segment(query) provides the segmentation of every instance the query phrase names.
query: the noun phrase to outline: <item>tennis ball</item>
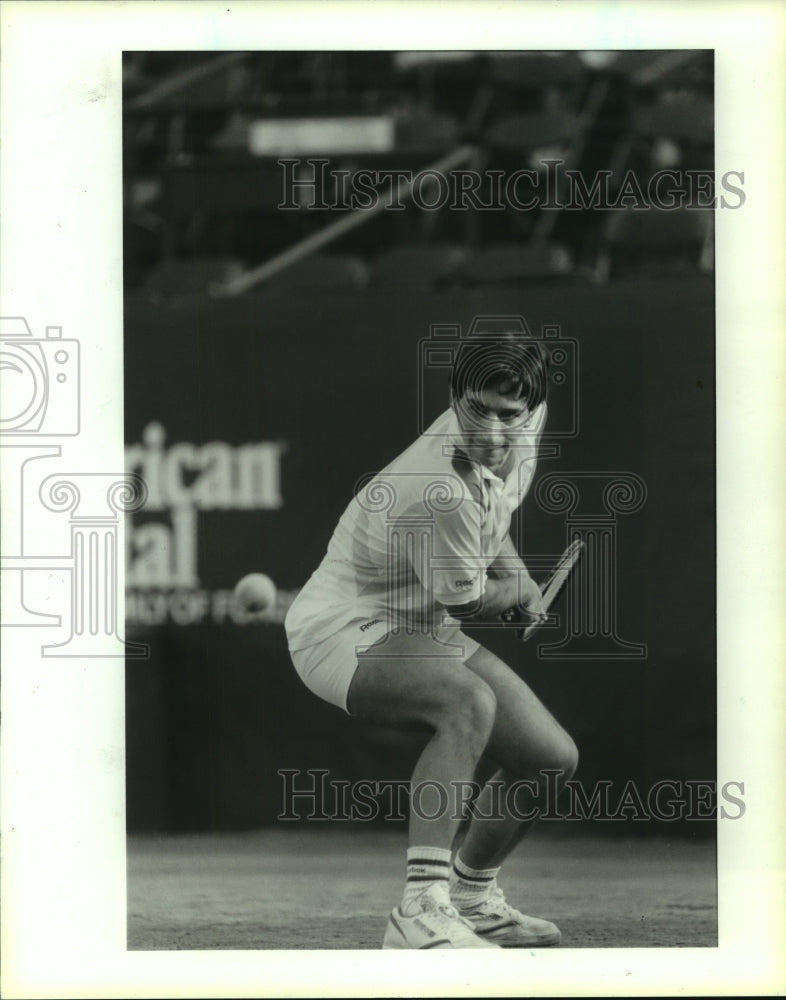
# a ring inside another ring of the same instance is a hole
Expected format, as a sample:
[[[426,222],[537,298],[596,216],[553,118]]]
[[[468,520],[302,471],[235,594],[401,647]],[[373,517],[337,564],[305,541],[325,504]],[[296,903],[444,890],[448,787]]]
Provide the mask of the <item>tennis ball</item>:
[[[267,575],[260,573],[252,573],[243,577],[235,586],[234,595],[237,606],[244,611],[251,613],[260,613],[268,610],[274,605],[276,597],[276,588],[274,583]]]

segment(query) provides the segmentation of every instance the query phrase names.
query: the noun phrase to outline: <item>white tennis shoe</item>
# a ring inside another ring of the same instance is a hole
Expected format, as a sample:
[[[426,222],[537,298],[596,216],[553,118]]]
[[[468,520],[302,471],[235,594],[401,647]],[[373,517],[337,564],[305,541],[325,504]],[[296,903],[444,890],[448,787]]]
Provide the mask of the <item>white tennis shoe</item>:
[[[383,949],[479,948],[497,947],[497,943],[479,937],[474,931],[470,922],[462,917],[454,906],[450,903],[447,891],[434,887],[424,890],[419,899],[421,910],[413,915],[404,915],[399,906],[394,909],[389,918],[382,945]]]
[[[488,895],[483,902],[469,910],[460,910],[460,916],[471,925],[476,935],[484,941],[497,944],[503,947],[543,947],[559,945],[561,938],[561,933],[555,924],[547,920],[524,915],[509,904],[506,900],[503,892],[494,882]]]

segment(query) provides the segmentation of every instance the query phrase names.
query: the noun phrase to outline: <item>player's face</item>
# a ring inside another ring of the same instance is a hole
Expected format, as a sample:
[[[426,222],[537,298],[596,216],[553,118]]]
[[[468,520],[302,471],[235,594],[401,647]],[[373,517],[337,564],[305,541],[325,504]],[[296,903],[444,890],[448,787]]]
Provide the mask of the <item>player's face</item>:
[[[453,403],[463,435],[465,452],[471,460],[479,462],[494,472],[499,471],[505,463],[521,432],[527,427],[532,415],[525,402],[512,394],[507,394],[496,388],[486,387],[477,392],[468,391]]]

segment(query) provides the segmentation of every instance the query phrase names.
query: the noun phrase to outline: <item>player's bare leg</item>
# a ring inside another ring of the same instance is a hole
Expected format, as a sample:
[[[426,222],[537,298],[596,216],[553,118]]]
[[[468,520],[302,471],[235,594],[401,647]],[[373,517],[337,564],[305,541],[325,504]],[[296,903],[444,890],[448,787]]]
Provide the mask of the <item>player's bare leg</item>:
[[[528,813],[547,804],[546,795],[572,776],[579,756],[573,741],[525,682],[491,652],[481,647],[466,661],[469,669],[488,684],[497,697],[497,710],[486,753],[502,767],[480,793],[468,831],[454,862],[452,896],[463,912],[476,915],[476,922],[490,932],[496,932],[501,943],[517,946],[559,943],[559,933],[552,923],[522,916],[506,903],[496,885],[498,868],[532,823],[522,820],[522,808]],[[508,800],[503,787],[522,779],[533,781],[535,790],[526,803]],[[557,779],[551,786],[543,781],[542,770],[558,771]],[[504,785],[493,791],[492,782]]]
[[[436,656],[432,640],[410,636],[388,637],[384,646],[377,646],[359,657],[359,665],[348,693],[348,709],[355,716],[387,725],[406,727],[421,723],[433,732],[412,774],[412,788],[425,781],[431,782],[432,796],[422,795],[419,809],[410,809],[407,885],[401,906],[392,912],[385,937],[384,947],[488,947],[489,943],[477,937],[450,904],[449,883],[452,844],[460,822],[460,785],[472,780],[493,728],[497,702],[490,686],[458,658]]]
[[[384,643],[359,656],[359,665],[349,690],[348,709],[351,714],[387,725],[405,727],[420,724],[433,730],[433,735],[423,750],[412,775],[413,786],[427,779],[440,785],[449,797],[449,808],[436,811],[436,791],[434,804],[423,798],[423,809],[410,815],[410,843],[450,848],[459,825],[457,793],[452,783],[471,781],[493,731],[497,710],[496,698],[491,688],[476,671],[468,670],[460,657],[443,657],[436,655],[433,640],[404,635],[388,637]],[[424,817],[436,813],[434,820]]]
[[[494,691],[497,701],[497,710],[486,752],[502,769],[493,776],[493,781],[510,783],[522,779],[534,779],[540,792],[531,802],[520,800],[512,812],[505,809],[505,795],[495,795],[493,805],[502,809],[503,819],[484,820],[492,805],[491,787],[487,786],[477,804],[478,818],[473,820],[462,846],[462,855],[472,867],[492,867],[500,864],[531,824],[521,820],[522,809],[546,805],[545,796],[548,788],[559,787],[575,773],[579,754],[572,739],[526,683],[498,657],[481,646],[467,662],[467,666]],[[559,771],[559,776],[550,786],[544,781],[541,772],[548,769]]]

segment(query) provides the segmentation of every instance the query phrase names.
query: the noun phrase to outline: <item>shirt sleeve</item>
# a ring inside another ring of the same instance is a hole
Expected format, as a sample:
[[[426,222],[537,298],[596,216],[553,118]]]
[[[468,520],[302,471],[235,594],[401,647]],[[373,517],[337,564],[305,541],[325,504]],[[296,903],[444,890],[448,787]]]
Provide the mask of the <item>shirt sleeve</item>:
[[[438,601],[446,606],[459,606],[477,602],[485,591],[487,560],[481,556],[481,510],[478,502],[466,497],[455,509],[437,513],[434,518],[431,549],[433,560],[429,566],[422,564],[413,564],[413,568],[423,586]]]

